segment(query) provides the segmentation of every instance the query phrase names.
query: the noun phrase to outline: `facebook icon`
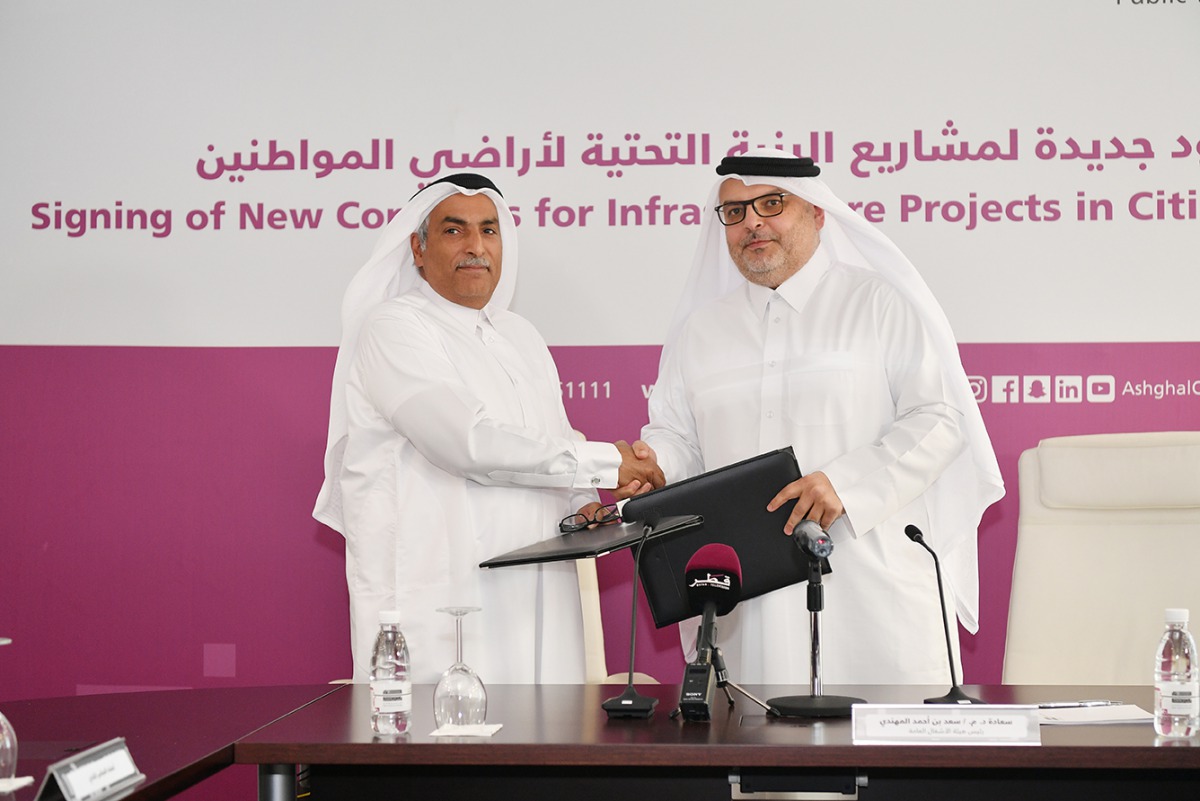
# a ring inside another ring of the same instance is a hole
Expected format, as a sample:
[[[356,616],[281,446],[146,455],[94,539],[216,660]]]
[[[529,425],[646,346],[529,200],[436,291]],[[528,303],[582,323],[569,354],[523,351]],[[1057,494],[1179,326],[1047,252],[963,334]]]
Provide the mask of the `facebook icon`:
[[[992,380],[992,387],[991,398],[993,403],[1020,403],[1019,377],[1014,375],[993,375]]]

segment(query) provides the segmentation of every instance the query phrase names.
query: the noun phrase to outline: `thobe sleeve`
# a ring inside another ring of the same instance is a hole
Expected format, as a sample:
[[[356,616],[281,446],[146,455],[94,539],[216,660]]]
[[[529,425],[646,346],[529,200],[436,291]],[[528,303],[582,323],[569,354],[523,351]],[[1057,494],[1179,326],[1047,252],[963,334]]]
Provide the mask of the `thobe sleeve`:
[[[953,405],[947,378],[934,345],[913,309],[895,295],[884,302],[878,312],[878,336],[881,343],[888,387],[895,407],[894,419],[874,442],[852,450],[819,468],[826,474],[841,499],[855,537],[869,531],[926,491],[964,448],[963,413]]]
[[[567,431],[515,425],[497,420],[464,383],[452,358],[440,340],[421,321],[381,316],[372,318],[364,328],[356,357],[364,392],[377,411],[430,462],[445,471],[483,484],[533,487],[590,488],[615,486],[621,457],[613,444],[575,441]]]
[[[662,361],[659,374],[648,401],[649,423],[643,428],[641,438],[655,450],[659,464],[668,482],[678,481],[703,472],[704,462],[699,446],[699,437],[696,422],[688,402],[685,382],[682,372],[681,346],[669,347]]]

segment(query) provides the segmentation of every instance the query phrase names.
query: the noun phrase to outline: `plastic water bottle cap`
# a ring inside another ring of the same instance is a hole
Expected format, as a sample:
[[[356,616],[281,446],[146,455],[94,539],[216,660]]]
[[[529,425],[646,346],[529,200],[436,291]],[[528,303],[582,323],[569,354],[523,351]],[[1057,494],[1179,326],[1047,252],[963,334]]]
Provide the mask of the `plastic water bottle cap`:
[[[1165,611],[1165,622],[1169,624],[1174,623],[1179,623],[1184,624],[1188,623],[1189,617],[1189,610],[1185,608],[1167,608]]]
[[[400,610],[381,610],[378,617],[380,625],[399,625],[401,616]],[[1185,611],[1185,623],[1186,621],[1186,609]]]

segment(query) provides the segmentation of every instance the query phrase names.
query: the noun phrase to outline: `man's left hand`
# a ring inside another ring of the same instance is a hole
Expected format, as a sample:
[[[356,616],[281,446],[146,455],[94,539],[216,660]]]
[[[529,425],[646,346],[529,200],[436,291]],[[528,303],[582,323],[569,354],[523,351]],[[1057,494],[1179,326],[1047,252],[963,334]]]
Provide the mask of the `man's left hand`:
[[[805,476],[788,484],[768,503],[767,510],[773,512],[790,499],[796,499],[796,504],[784,526],[784,533],[790,536],[795,528],[803,519],[815,520],[825,532],[845,511],[840,498],[825,474],[818,471]]]

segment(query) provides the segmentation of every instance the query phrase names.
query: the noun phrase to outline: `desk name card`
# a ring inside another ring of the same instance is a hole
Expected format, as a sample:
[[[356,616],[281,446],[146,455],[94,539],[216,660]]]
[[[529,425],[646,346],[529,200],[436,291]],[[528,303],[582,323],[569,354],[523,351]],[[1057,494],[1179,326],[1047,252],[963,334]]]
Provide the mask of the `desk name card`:
[[[931,705],[855,704],[852,708],[852,740],[854,744],[886,745],[891,744],[916,745],[1041,745],[1038,706],[1010,705]]]
[[[146,778],[136,767],[123,738],[116,738],[49,765],[47,774],[35,801],[109,801],[128,794],[135,786]]]

